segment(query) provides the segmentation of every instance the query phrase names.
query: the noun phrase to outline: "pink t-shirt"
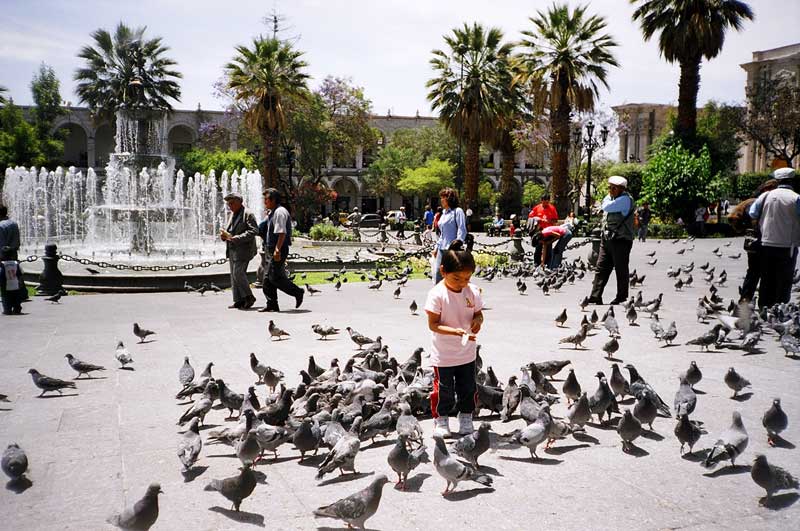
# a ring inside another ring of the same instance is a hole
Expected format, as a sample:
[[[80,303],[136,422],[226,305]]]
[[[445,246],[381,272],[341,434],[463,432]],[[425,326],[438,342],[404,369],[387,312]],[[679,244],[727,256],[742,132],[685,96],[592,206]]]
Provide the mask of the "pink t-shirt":
[[[469,331],[474,314],[483,308],[483,304],[478,287],[473,284],[469,284],[460,292],[453,292],[448,289],[442,280],[429,291],[424,309],[428,312],[441,315],[440,322],[444,325]],[[432,338],[432,350],[430,358],[431,365],[438,367],[448,367],[466,364],[476,359],[476,341],[468,341],[466,345],[462,345],[462,338],[454,335],[447,335],[431,332]]]

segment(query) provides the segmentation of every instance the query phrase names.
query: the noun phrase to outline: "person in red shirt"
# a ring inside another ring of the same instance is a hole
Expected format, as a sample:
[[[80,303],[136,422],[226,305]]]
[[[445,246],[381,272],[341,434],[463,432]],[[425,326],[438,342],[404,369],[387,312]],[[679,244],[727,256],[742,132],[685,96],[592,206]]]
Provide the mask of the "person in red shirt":
[[[541,197],[540,203],[533,208],[528,216],[538,220],[538,229],[542,230],[555,224],[558,219],[558,214],[555,206],[551,204],[549,195],[546,194]],[[552,243],[545,243],[540,240],[535,244],[534,259],[534,263],[540,264],[542,256],[542,245],[548,245],[547,253],[549,256]]]

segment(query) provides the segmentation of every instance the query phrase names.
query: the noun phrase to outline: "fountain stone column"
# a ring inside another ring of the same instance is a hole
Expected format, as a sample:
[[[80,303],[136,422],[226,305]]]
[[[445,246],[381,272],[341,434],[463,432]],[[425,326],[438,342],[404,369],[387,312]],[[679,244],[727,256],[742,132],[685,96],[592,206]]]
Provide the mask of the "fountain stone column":
[[[37,295],[53,296],[63,290],[63,276],[58,267],[59,257],[57,251],[57,245],[53,243],[45,244],[45,255],[41,258],[44,264],[44,268],[39,277],[39,285],[37,288]]]

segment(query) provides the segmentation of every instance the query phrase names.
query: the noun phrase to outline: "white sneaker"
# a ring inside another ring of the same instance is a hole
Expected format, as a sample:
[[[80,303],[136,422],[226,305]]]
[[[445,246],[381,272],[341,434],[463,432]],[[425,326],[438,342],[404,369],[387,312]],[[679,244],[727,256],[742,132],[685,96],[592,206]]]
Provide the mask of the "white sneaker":
[[[459,429],[458,433],[462,436],[467,435],[473,433],[474,429],[473,422],[473,413],[459,413],[458,415]]]
[[[434,419],[434,426],[433,435],[444,438],[451,437],[452,435],[449,425],[449,417],[438,417]]]

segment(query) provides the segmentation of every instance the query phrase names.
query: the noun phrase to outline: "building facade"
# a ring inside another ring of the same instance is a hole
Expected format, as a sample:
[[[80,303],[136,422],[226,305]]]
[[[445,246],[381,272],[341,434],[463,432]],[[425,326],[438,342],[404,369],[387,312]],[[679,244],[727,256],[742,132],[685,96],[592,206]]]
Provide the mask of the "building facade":
[[[343,160],[329,160],[323,180],[328,187],[337,192],[338,198],[332,209],[347,210],[357,207],[366,212],[374,212],[380,208],[387,210],[396,209],[403,205],[417,211],[421,206],[397,194],[379,198],[366,188],[363,176],[370,162],[382,145],[391,141],[392,134],[399,129],[429,127],[437,124],[436,117],[413,116],[373,115],[370,124],[381,132],[380,145],[357,148],[354,158]],[[115,130],[108,121],[95,121],[88,108],[83,107],[64,107],[64,113],[54,123],[53,131],[64,129],[67,133],[64,149],[64,162],[80,169],[92,167],[102,173],[111,153],[115,152]],[[197,110],[173,110],[166,119],[166,155],[174,155],[192,148],[198,141],[202,127],[209,123],[229,131],[227,148],[237,149],[236,131],[239,126],[230,114],[220,111],[205,111],[198,106]],[[526,152],[515,153],[515,192],[521,195],[524,184],[530,180],[548,186],[550,181],[547,156],[540,153],[536,156]],[[481,158],[482,171],[495,190],[499,190],[500,184],[502,156],[498,150]],[[29,114],[33,108],[22,106],[22,111]]]
[[[634,103],[611,107],[617,115],[619,124],[619,153],[618,157],[620,162],[646,162],[648,158],[648,149],[655,139],[667,125],[670,112],[677,111],[675,106],[664,104],[640,103]]]
[[[751,61],[740,65],[747,72],[746,90],[751,90],[759,83],[784,75],[793,76],[795,83],[800,83],[800,43],[797,43],[773,49],[753,52]],[[759,145],[754,142],[750,141],[741,148],[738,169],[740,173],[749,172],[767,171],[773,168],[773,162]],[[800,162],[800,157],[793,161],[792,166],[796,168]]]

